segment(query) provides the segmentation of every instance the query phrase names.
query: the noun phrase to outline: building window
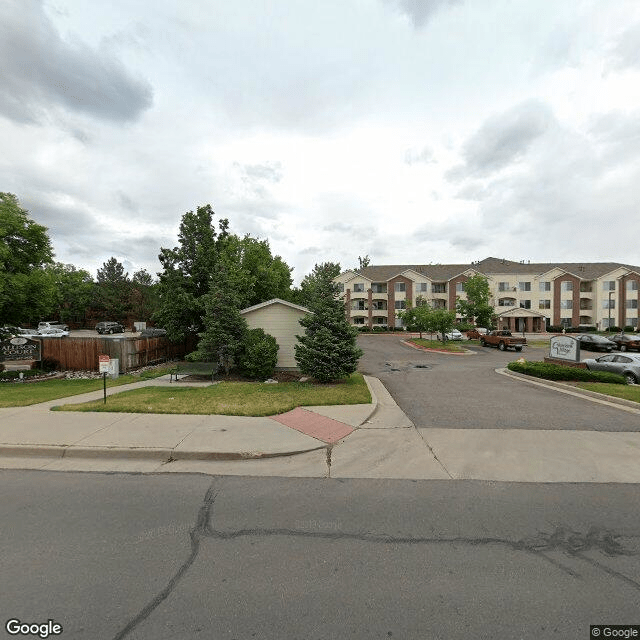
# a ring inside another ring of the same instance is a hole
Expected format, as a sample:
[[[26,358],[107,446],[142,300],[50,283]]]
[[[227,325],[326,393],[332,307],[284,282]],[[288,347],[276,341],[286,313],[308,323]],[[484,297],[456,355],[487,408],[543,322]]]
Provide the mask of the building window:
[[[549,299],[542,299],[540,300],[539,301],[539,309],[550,309],[551,307],[551,300]]]
[[[385,283],[373,283],[372,286],[372,292],[375,293],[387,293],[387,284]]]
[[[355,300],[357,301],[352,301],[351,305],[351,309],[354,310],[367,310],[367,306],[365,301],[363,300]]]
[[[398,282],[394,284],[394,291],[397,292],[405,292],[406,290],[406,284],[402,282]]]
[[[502,298],[498,300],[498,306],[515,306],[516,302],[517,301],[513,298]]]
[[[593,288],[592,287],[592,282],[590,281],[584,281],[580,282],[580,289],[579,287],[580,292],[592,292]]]
[[[406,300],[396,300],[395,303],[395,309],[397,310],[406,309]]]
[[[614,319],[604,318],[602,321],[602,326],[603,328],[607,328],[610,326],[614,326],[615,321]]]
[[[638,318],[636,317],[632,318],[626,318],[626,326],[633,326],[634,328],[638,326]]]
[[[364,325],[365,323],[365,318],[363,317],[357,317],[353,318],[353,324],[356,325]]]
[[[422,283],[417,283],[413,286],[415,286],[415,291],[419,293],[424,293],[428,292],[428,283],[424,282],[420,282]]]
[[[353,291],[356,292],[364,292],[364,283],[355,283],[353,286]]]
[[[337,291],[339,293],[343,293],[345,288],[344,283],[338,282],[340,283],[336,283]]]
[[[456,284],[456,293],[463,293],[465,290],[464,286],[464,282],[459,282],[457,283]]]
[[[615,299],[609,299],[607,300],[603,300],[602,303],[602,308],[605,309],[615,309]]]
[[[446,293],[446,283],[433,283],[431,287],[431,292],[434,293]]]
[[[626,300],[626,305],[625,305],[627,309],[637,309],[638,307],[638,300],[636,299],[629,299],[631,300]]]
[[[603,281],[603,291],[615,291],[615,281]]]
[[[561,291],[564,292],[568,292],[573,291],[573,282],[571,281],[562,281],[561,284]]]
[[[434,309],[446,309],[446,300],[435,299],[431,302],[433,310]]]
[[[571,327],[571,318],[561,318],[561,323],[560,321],[561,326],[566,328]]]
[[[501,292],[509,291],[510,289],[510,283],[508,282],[499,282],[498,287],[498,291]]]
[[[560,308],[563,309],[573,309],[573,301],[571,300],[561,300],[560,304]]]
[[[626,287],[627,291],[637,291],[638,289],[638,281],[636,280],[628,280],[626,284]]]
[[[540,281],[539,284],[539,291],[542,292],[550,292],[551,290],[551,282],[549,281]]]
[[[520,300],[519,307],[525,309],[531,309],[531,300]]]
[[[519,282],[518,286],[520,291],[531,291],[531,282]]]

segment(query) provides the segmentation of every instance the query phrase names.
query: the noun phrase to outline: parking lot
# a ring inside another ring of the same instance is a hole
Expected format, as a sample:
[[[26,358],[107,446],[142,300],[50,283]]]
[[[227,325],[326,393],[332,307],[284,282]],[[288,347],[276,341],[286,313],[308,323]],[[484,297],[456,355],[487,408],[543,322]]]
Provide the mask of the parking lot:
[[[591,402],[581,397],[574,397],[543,386],[499,374],[496,370],[521,357],[534,361],[541,361],[548,353],[548,348],[527,346],[522,353],[502,352],[492,348],[467,345],[472,354],[458,355],[417,350],[403,343],[404,338],[397,336],[369,336],[361,335],[358,342],[364,352],[358,369],[364,373],[380,378],[395,400],[417,427],[480,429],[531,429],[621,431],[640,431],[638,416],[624,412],[617,408]],[[581,352],[582,359],[600,357],[598,352]]]

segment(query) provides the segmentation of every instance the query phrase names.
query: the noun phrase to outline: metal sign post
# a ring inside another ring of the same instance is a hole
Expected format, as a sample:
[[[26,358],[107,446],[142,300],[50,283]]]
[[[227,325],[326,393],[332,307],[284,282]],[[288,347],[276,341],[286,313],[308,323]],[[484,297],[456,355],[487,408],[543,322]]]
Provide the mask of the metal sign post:
[[[103,374],[103,386],[104,400],[104,404],[106,404],[106,378],[109,371],[110,365],[110,357],[107,355],[98,355],[99,365],[99,372]]]

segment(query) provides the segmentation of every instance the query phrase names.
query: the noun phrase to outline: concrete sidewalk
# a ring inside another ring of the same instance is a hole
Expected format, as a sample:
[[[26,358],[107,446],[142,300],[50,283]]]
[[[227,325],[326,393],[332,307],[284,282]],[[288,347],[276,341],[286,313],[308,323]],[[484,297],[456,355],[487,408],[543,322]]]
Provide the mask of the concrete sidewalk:
[[[521,379],[522,384],[541,384],[562,393],[581,396],[585,401],[603,403],[639,415],[638,433],[505,429],[450,429],[416,428],[391,397],[379,379],[365,376],[374,402],[365,405],[305,407],[277,416],[261,418],[226,416],[59,412],[50,410],[51,406],[102,398],[102,391],[21,408],[0,409],[0,467],[74,471],[183,472],[229,475],[354,478],[467,479],[491,481],[640,483],[640,409],[630,403],[625,405],[593,397],[565,385]],[[170,384],[162,378],[108,389],[109,395],[137,387]]]

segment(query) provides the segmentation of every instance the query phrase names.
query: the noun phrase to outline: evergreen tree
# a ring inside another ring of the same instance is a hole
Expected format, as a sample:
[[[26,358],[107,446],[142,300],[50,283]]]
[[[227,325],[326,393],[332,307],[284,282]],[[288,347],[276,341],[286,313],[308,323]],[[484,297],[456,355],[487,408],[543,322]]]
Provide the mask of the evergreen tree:
[[[130,310],[131,282],[128,274],[121,263],[115,257],[111,257],[97,272],[96,303],[101,310],[105,318],[111,320],[124,320]]]
[[[340,267],[331,263],[316,265],[311,275],[306,278],[306,303],[311,312],[299,320],[306,333],[302,336],[297,336],[299,343],[295,345],[295,358],[301,371],[321,382],[329,382],[343,378],[355,372],[362,353],[356,342],[357,330],[347,322],[343,302],[337,298],[337,287],[333,281],[335,266]]]

